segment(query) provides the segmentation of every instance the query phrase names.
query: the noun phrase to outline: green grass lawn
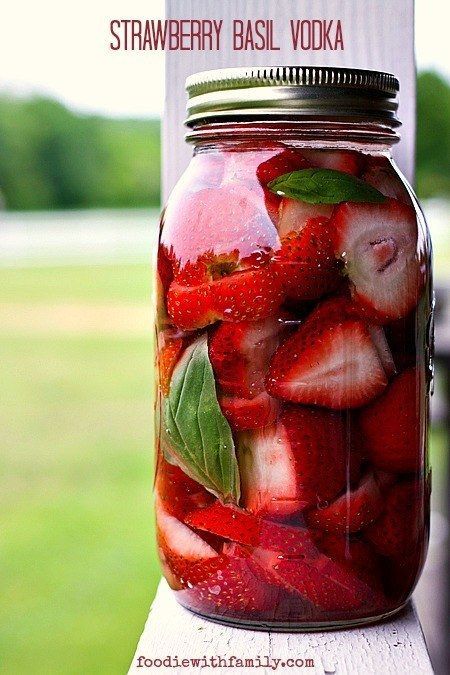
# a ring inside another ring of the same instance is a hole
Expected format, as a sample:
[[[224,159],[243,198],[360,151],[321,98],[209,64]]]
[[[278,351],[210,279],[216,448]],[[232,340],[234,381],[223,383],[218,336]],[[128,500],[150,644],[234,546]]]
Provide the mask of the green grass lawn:
[[[146,265],[18,269],[0,269],[0,312],[3,405],[0,409],[2,487],[0,494],[2,585],[0,616],[0,672],[15,674],[82,673],[126,673],[159,577],[153,540],[151,498],[152,476],[152,410],[153,366],[150,297],[151,273]],[[438,457],[442,456],[443,435],[435,435]],[[442,475],[442,464],[438,459],[435,468]]]
[[[152,456],[152,334],[149,309],[150,271],[145,265],[119,267],[87,267],[0,270],[1,305],[15,306],[17,323],[1,333],[3,404],[0,409],[3,446],[0,460],[3,479],[0,500],[2,535],[0,540],[2,567],[0,671],[10,673],[126,673],[159,577],[154,548],[151,518]],[[95,321],[83,331],[64,326],[64,317],[72,306],[100,308],[104,318],[110,304],[112,332]],[[65,309],[60,315],[61,326],[36,329],[30,306],[43,305],[47,314],[63,305]],[[142,318],[130,326],[126,315],[121,321],[121,310],[131,306]],[[148,310],[148,330],[144,319]]]

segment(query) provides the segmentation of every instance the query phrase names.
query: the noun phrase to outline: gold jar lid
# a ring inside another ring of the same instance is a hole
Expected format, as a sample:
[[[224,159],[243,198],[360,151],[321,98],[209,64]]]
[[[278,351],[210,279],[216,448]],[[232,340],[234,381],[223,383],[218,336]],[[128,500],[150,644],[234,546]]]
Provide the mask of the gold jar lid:
[[[187,78],[186,85],[188,96],[186,125],[190,127],[206,122],[239,119],[296,119],[375,122],[394,128],[401,124],[397,117],[399,81],[391,74],[379,71],[317,66],[277,66],[273,67],[251,67],[220,69],[196,73]]]

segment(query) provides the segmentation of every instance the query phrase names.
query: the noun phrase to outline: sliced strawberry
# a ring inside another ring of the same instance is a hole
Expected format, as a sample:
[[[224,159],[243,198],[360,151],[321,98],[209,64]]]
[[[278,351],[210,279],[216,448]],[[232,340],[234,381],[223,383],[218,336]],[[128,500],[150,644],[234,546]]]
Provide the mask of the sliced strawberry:
[[[420,266],[417,251],[417,228],[415,212],[411,207],[393,199],[388,199],[382,204],[343,203],[335,209],[332,219],[335,235],[335,255],[342,260],[351,283],[354,300],[369,316],[375,316],[380,322],[400,318],[407,315],[417,303],[421,285]]]
[[[326,555],[337,563],[343,565],[348,569],[353,572],[361,579],[369,584],[373,588],[381,591],[382,585],[381,578],[381,574],[378,556],[368,543],[356,539],[352,539],[342,536],[328,534],[321,539],[320,548]]]
[[[314,220],[321,219],[322,224],[331,217],[333,210],[333,206],[326,204],[312,204],[298,200],[284,197],[281,201],[279,212],[280,216],[277,228],[279,236],[282,241],[288,235],[300,234],[310,220]],[[328,250],[330,249],[330,234],[326,230],[327,237],[320,236],[321,233],[318,225],[310,236],[310,238],[317,236],[322,239]],[[330,251],[334,258],[334,250]],[[326,229],[323,224],[321,229]]]
[[[238,321],[251,320],[255,321],[269,316],[275,312],[282,300],[282,288],[280,279],[274,266],[270,263],[260,268],[236,273],[217,281],[212,284],[212,306],[219,319],[226,321]]]
[[[341,282],[341,278],[338,272],[328,220],[322,217],[310,218],[304,221],[305,210],[303,203],[295,200],[283,200],[280,210],[281,215],[279,225],[282,245],[275,257],[288,299],[295,300],[310,300],[318,298],[336,289]],[[297,229],[291,230],[289,234],[281,235],[281,231],[297,226]],[[299,210],[299,219],[296,223],[294,214]]]
[[[180,579],[187,574],[190,568],[194,563],[216,557],[218,553],[198,535],[176,518],[168,513],[157,497],[156,504],[156,514],[157,540],[161,558],[175,576]]]
[[[362,165],[362,155],[350,150],[346,151],[342,150],[314,150],[306,149],[302,151],[305,158],[311,165],[316,167],[335,170],[354,175],[359,175]]]
[[[423,501],[423,489],[418,482],[404,482],[393,486],[387,495],[383,514],[365,532],[365,536],[375,547],[378,552],[384,556],[401,558],[413,553],[418,543],[424,525],[421,513],[421,505]]]
[[[275,579],[289,590],[299,593],[302,597],[313,603],[317,608],[327,611],[341,611],[362,610],[373,611],[375,607],[381,606],[383,601],[382,596],[372,588],[353,571],[321,554],[312,561],[305,561],[300,558],[295,559],[283,557],[272,552],[259,550],[255,554],[255,560],[272,573]]]
[[[356,488],[348,491],[341,495],[329,505],[322,506],[306,514],[306,520],[309,525],[328,532],[332,532],[340,534],[353,533],[365,528],[379,516],[383,508],[383,497],[379,486],[373,474],[369,473],[364,477]]]
[[[346,438],[343,420],[339,414],[328,411],[305,407],[290,408],[284,411],[277,425],[260,431],[241,435],[238,444],[238,456],[242,481],[243,501],[245,507],[254,513],[275,516],[285,516],[299,511],[319,501],[333,499],[344,486],[346,478]]]
[[[270,516],[285,516],[300,510],[303,505],[299,500],[299,494],[295,460],[285,427],[280,424],[251,433],[240,434],[238,441],[238,457],[241,479],[241,489],[243,505],[254,514],[264,514]]]
[[[361,320],[347,316],[343,308],[347,305],[345,300],[338,298],[335,302],[331,300],[318,307],[299,328],[296,332],[279,347],[271,361],[266,380],[266,387],[269,394],[295,403],[312,404],[337,409],[358,407],[363,405],[381,393],[387,384],[388,378],[368,326]]]
[[[209,354],[216,377],[223,391],[228,394],[243,398],[253,398],[264,391],[264,377],[268,363],[276,348],[281,334],[287,330],[288,315],[278,315],[262,320],[220,324],[213,333],[209,341]]]
[[[156,481],[156,488],[158,496],[158,502],[166,513],[174,516],[180,520],[184,520],[184,516],[194,508],[199,508],[206,507],[214,501],[213,495],[207,491],[204,487],[189,477],[177,466],[170,464],[162,455],[158,461],[158,469]]]
[[[274,579],[246,552],[235,544],[225,550],[226,554],[197,564],[190,570],[187,587],[177,593],[178,600],[192,610],[219,617],[225,616],[246,619],[288,621],[294,611],[296,616],[311,616],[311,609],[306,602],[297,600],[290,593],[269,582]]]
[[[269,263],[258,269],[252,269],[236,272],[217,280],[193,286],[180,284],[176,280],[171,284],[167,298],[168,311],[174,322],[180,329],[189,330],[200,328],[219,320],[233,322],[261,319],[272,315],[281,303],[283,295],[281,278],[273,264]]]
[[[297,499],[302,503],[303,507],[334,498],[345,485],[346,475],[346,457],[347,453],[346,436],[343,420],[340,414],[330,411],[304,406],[298,407],[288,406],[282,415],[280,421],[285,430],[289,443],[296,471]]]
[[[410,472],[419,470],[421,459],[421,433],[420,412],[418,404],[420,390],[419,373],[415,368],[409,368],[394,379],[384,394],[370,405],[361,410],[358,417],[361,432],[369,458],[375,467],[388,472]]]
[[[280,406],[277,400],[269,396],[266,392],[262,392],[253,398],[249,399],[229,396],[219,396],[219,403],[223,413],[233,429],[237,431],[262,428],[274,423],[276,419]]]
[[[168,338],[158,352],[158,365],[161,391],[165,397],[169,394],[170,384],[172,373],[183,348],[183,340],[180,338]]]
[[[301,152],[295,149],[286,149],[281,152],[271,157],[267,160],[259,164],[256,173],[258,179],[264,190],[264,198],[267,211],[272,221],[278,226],[280,217],[280,207],[282,202],[282,198],[270,190],[267,186],[269,182],[282,175],[300,169],[309,167]]]
[[[256,171],[257,178],[263,186],[267,185],[269,182],[282,175],[299,169],[308,168],[309,164],[305,159],[303,151],[293,148],[288,148],[271,157],[264,162],[260,163]]]
[[[211,289],[211,285],[207,283],[195,287],[182,285],[174,281],[171,285],[167,297],[167,309],[175,325],[184,330],[190,330],[205,326],[217,320],[216,313],[212,310]]]
[[[346,318],[360,319],[360,313],[358,308],[346,294],[343,293],[337,296],[332,297],[320,303],[311,316],[311,320],[316,322],[323,321],[330,323]],[[393,356],[389,347],[386,335],[388,328],[384,329],[381,326],[367,322],[367,326],[381,362],[388,378],[390,378],[395,372],[395,365]]]
[[[197,566],[193,574],[193,581],[189,580],[189,587],[177,592],[177,598],[181,603],[194,610],[220,616],[253,615],[270,610],[273,596],[260,578],[254,571],[255,564],[247,557],[230,557],[220,556]],[[200,581],[195,579],[196,574],[200,575]]]
[[[196,529],[205,531],[241,544],[252,547],[260,546],[273,551],[277,551],[286,555],[306,555],[314,557],[316,550],[315,544],[307,530],[264,520],[254,515],[236,507],[216,502],[210,506],[194,511],[187,516],[185,522]]]
[[[238,442],[238,456],[241,478],[243,504],[251,513],[280,517],[288,516],[314,504],[335,497],[345,485],[346,475],[346,436],[342,418],[337,413],[305,407],[292,408],[284,411],[277,425],[252,433],[240,434]]]

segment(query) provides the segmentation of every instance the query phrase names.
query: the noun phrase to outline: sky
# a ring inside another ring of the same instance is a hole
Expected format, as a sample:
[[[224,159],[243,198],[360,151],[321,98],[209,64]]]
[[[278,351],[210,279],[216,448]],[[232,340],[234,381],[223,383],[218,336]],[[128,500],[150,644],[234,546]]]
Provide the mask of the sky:
[[[0,90],[24,94],[37,92],[55,97],[78,111],[104,113],[116,116],[144,117],[161,114],[164,94],[163,52],[112,52],[109,48],[109,19],[118,17],[154,18],[163,17],[164,0],[81,0],[70,2],[16,0],[4,4],[0,24]],[[416,55],[419,69],[434,68],[450,78],[449,39],[447,33],[450,15],[447,3],[442,0],[416,0]]]

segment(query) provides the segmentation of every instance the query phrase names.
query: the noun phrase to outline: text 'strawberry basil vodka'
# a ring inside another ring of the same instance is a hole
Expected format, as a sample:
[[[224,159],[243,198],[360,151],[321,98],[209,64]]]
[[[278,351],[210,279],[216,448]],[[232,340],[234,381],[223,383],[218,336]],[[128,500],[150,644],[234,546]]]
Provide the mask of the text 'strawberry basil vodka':
[[[391,159],[391,147],[397,140],[397,79],[386,73],[332,68],[283,67],[232,69],[197,74],[188,79],[188,140],[195,146],[192,161],[169,199],[162,220],[159,246],[157,336],[159,374],[156,497],[158,547],[164,575],[182,606],[219,622],[255,628],[294,630],[347,626],[374,621],[398,611],[410,597],[424,563],[428,533],[430,482],[427,448],[431,310],[430,247],[427,229],[413,193]]]

